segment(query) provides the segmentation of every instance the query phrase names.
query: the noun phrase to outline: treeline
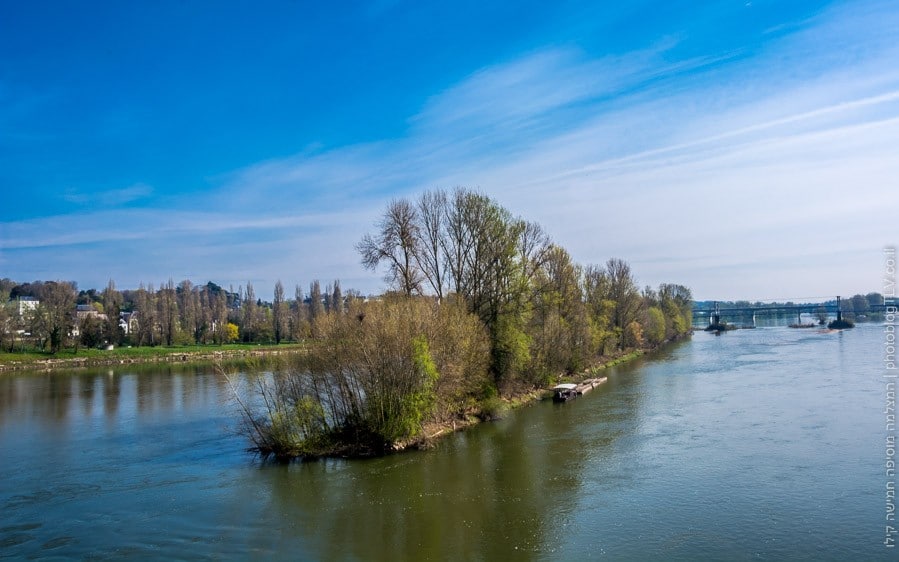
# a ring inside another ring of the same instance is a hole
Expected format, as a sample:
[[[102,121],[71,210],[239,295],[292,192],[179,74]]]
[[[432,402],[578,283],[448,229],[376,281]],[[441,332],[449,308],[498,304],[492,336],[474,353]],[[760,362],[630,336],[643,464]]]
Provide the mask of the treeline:
[[[348,300],[359,297],[353,290],[344,295],[338,280],[322,289],[319,281],[311,282],[308,295],[297,285],[292,299],[287,298],[281,281],[275,284],[273,302],[266,302],[256,297],[252,282],[233,291],[210,282],[204,285],[195,285],[187,279],[177,284],[170,280],[155,288],[153,284],[120,291],[112,280],[102,292],[95,289],[77,291],[77,283],[68,281],[36,281],[22,284],[3,278],[0,282],[0,350],[9,351],[28,345],[54,353],[63,348],[94,347],[102,345],[157,346],[222,344],[235,342],[254,343],[280,343],[284,341],[301,341],[314,336],[314,321],[318,316],[344,311]]]
[[[865,295],[857,294],[845,299],[841,300],[840,307],[845,317],[854,320],[861,320],[865,319],[874,320],[882,320],[884,317],[884,312],[882,308],[875,310],[874,307],[882,307],[884,304],[884,296],[877,292],[872,292]],[[836,305],[836,300],[826,303]]]
[[[375,228],[356,245],[366,268],[384,271],[392,292],[375,302],[353,302],[345,315],[333,315],[312,324],[320,340],[296,368],[255,384],[258,408],[246,407],[247,429],[259,452],[281,458],[344,451],[378,450],[419,436],[426,422],[447,423],[474,413],[489,417],[499,397],[544,387],[562,374],[579,372],[605,357],[654,346],[690,332],[692,301],[690,289],[674,283],[640,289],[627,262],[612,258],[602,265],[579,265],[536,224],[518,218],[487,196],[464,188],[453,191],[429,191],[414,199],[396,199],[389,204]]]

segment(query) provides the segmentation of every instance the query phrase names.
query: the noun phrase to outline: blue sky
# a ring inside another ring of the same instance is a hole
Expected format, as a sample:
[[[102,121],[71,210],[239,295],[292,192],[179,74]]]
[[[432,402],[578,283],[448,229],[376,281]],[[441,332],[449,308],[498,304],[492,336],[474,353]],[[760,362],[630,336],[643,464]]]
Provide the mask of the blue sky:
[[[440,2],[182,2],[5,2],[0,17],[0,278],[76,280],[81,288],[102,288],[111,277],[120,288],[180,279],[235,286],[251,281],[261,296],[269,296],[278,278],[289,288],[318,279],[373,293],[385,288],[380,274],[363,270],[353,246],[370,229],[390,198],[459,185],[479,189],[522,217],[539,223],[581,263],[604,263],[610,256],[628,259],[641,285],[672,281],[692,287],[697,298],[755,300],[825,296],[883,290],[883,247],[899,242],[899,5],[895,2],[817,2],[737,1],[697,2]]]

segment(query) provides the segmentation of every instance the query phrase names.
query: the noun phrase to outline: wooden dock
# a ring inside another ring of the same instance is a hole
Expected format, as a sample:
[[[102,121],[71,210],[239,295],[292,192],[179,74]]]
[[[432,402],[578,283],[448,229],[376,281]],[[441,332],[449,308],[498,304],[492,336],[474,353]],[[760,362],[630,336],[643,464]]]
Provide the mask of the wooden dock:
[[[580,383],[575,387],[575,392],[579,395],[587,394],[586,393],[607,381],[607,377],[602,377],[600,378],[594,378],[588,379]]]

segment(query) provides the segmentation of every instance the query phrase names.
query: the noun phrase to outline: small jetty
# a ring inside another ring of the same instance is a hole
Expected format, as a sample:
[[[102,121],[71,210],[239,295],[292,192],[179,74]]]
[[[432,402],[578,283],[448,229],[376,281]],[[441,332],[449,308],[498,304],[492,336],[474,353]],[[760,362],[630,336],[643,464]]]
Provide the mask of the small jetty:
[[[582,395],[585,394],[591,390],[604,383],[608,380],[608,377],[602,377],[598,378],[594,378],[588,379],[577,385],[575,390],[578,395]]]
[[[573,383],[565,383],[557,385],[552,388],[553,395],[552,396],[554,402],[564,402],[586,393],[607,381],[608,377],[601,377],[597,378],[591,378],[577,384]]]

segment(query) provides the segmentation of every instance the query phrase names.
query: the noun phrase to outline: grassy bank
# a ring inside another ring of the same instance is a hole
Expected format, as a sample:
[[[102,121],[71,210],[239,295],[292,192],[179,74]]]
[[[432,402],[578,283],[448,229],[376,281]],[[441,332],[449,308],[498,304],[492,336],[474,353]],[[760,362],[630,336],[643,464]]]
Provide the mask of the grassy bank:
[[[30,351],[10,353],[0,353],[0,372],[23,370],[47,370],[106,365],[172,362],[203,362],[216,361],[228,358],[257,357],[295,353],[307,350],[307,344],[301,343],[274,345],[240,344],[213,345],[139,347],[124,347],[111,350],[85,349],[74,350],[68,349],[52,354],[41,351]]]

